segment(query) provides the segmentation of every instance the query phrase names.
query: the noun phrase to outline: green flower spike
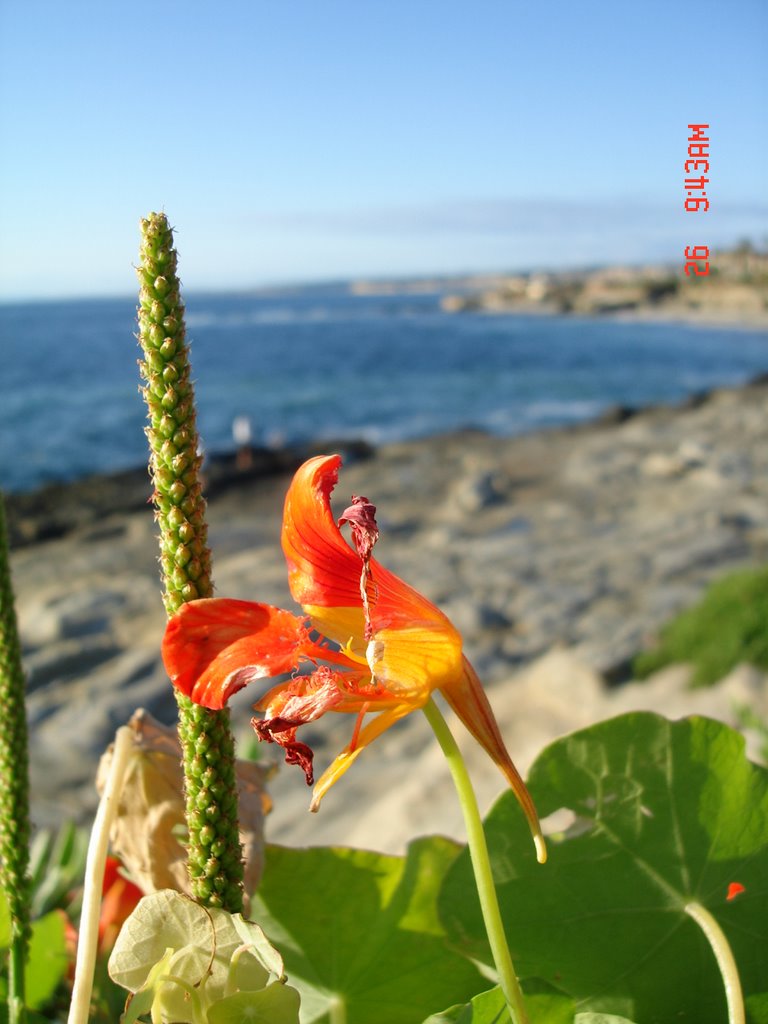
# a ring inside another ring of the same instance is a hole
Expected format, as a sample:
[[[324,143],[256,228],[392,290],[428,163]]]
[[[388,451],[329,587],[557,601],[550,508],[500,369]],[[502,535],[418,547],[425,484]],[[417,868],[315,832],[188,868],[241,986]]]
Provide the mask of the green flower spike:
[[[172,232],[165,214],[152,213],[141,222],[139,337],[144,356],[140,371],[146,384],[142,392],[148,405],[150,457],[157,520],[159,524],[165,608],[170,617],[184,602],[212,596],[211,564],[200,478],[201,461],[184,321]],[[208,711],[177,692],[179,730],[184,762],[187,828],[189,833],[188,864],[193,893],[200,903],[235,913],[243,911],[243,864],[239,838],[233,738],[229,727],[229,710]]]
[[[11,943],[9,957],[9,1021],[13,1024],[22,1024],[25,1018],[24,1003],[24,965],[29,936],[29,812],[28,745],[25,705],[25,687],[10,574],[4,504],[0,494],[0,882],[6,895],[11,917]]]

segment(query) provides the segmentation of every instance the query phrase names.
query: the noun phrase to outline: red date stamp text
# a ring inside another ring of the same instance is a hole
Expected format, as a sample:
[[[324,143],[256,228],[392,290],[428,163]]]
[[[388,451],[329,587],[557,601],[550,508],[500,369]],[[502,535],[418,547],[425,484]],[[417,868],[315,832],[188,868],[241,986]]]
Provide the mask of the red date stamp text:
[[[709,124],[688,124],[690,133],[688,139],[687,159],[684,165],[686,176],[684,182],[686,197],[684,205],[687,212],[699,213],[709,211],[709,204],[706,189],[710,179],[706,176],[710,170],[709,151],[710,141],[708,133]],[[710,268],[709,259],[710,249],[705,244],[685,247],[685,275],[708,276]]]

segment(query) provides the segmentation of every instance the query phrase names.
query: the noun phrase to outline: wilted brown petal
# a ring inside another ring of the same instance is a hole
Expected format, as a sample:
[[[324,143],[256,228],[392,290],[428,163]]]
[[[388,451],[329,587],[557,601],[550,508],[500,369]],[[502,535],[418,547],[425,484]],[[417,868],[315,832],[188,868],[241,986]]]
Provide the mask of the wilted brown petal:
[[[191,894],[186,864],[187,854],[181,843],[186,831],[180,746],[174,729],[163,725],[144,709],[138,709],[128,723],[134,734],[134,749],[125,780],[115,821],[110,836],[111,849],[118,855],[131,878],[146,894],[168,888]],[[240,836],[245,864],[245,892],[248,897],[258,886],[263,865],[263,830],[264,816],[272,806],[264,786],[271,769],[259,764],[238,760],[236,766],[239,801]],[[97,788],[101,794],[112,757],[111,746],[101,758],[97,779]]]

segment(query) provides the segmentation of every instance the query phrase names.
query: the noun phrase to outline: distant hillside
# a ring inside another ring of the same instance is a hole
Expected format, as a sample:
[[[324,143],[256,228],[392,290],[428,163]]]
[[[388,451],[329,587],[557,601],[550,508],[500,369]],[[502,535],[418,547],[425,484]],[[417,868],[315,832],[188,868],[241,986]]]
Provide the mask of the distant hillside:
[[[452,313],[479,313],[544,312],[593,316],[627,314],[648,318],[696,320],[768,327],[768,252],[758,250],[746,242],[731,250],[712,252],[707,276],[686,276],[682,258],[679,265],[615,266],[576,271],[537,272],[352,283],[352,294],[380,294],[446,291],[441,303],[443,309]]]

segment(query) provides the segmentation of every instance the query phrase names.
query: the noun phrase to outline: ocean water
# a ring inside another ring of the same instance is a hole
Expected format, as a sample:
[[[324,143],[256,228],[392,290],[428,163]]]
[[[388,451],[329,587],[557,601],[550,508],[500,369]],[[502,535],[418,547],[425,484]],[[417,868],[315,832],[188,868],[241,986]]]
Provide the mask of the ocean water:
[[[234,419],[247,417],[255,444],[272,444],[329,438],[364,438],[377,443],[471,426],[505,435],[584,420],[617,403],[635,406],[671,401],[714,386],[740,383],[768,368],[768,332],[569,317],[452,315],[441,312],[438,295],[353,296],[339,287],[268,295],[185,295],[202,441],[208,450],[232,449]],[[139,465],[145,460],[144,411],[138,388],[135,300],[118,299],[0,305],[0,487],[10,491],[27,490],[48,482]]]

